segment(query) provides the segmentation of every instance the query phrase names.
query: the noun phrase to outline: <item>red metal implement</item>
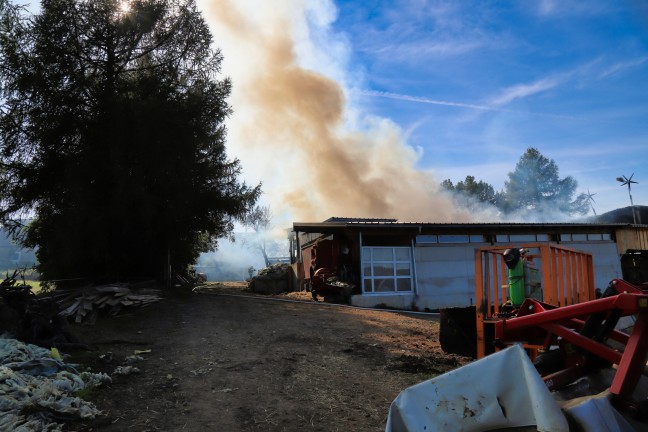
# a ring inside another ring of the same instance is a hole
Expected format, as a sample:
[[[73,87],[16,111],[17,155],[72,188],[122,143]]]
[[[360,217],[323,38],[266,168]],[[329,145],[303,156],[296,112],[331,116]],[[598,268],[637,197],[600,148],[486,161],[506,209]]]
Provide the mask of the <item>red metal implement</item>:
[[[521,342],[533,345],[541,345],[548,349],[552,345],[577,347],[577,350],[570,349],[568,354],[567,369],[571,375],[585,370],[591,354],[608,362],[619,365],[609,392],[623,397],[632,393],[643,369],[648,351],[648,295],[638,288],[622,280],[615,280],[610,284],[619,294],[578,304],[561,307],[557,307],[531,299],[526,299],[515,318],[503,319],[495,323],[495,340],[499,345]],[[621,316],[637,315],[637,318],[630,336],[612,328]],[[610,347],[605,342],[609,339],[625,344],[625,349],[621,350]],[[550,386],[555,385],[558,373],[544,378]]]

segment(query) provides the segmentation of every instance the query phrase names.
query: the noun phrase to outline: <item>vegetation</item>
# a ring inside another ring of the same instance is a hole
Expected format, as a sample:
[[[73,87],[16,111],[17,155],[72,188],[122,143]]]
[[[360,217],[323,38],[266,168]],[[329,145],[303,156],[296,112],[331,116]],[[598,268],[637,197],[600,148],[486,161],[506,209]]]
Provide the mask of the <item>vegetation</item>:
[[[38,16],[28,16],[24,10],[6,0],[0,0],[0,207],[0,222],[22,235],[23,245],[36,248],[42,279],[88,278],[105,280],[167,277],[169,267],[183,273],[201,252],[216,248],[218,238],[231,235],[234,220],[251,210],[260,193],[260,186],[250,187],[238,180],[242,169],[238,160],[228,160],[225,147],[226,131],[223,123],[230,112],[226,99],[230,92],[230,80],[219,78],[221,53],[211,47],[212,37],[193,0],[43,0]],[[34,219],[24,230],[15,222],[28,215]]]
[[[270,266],[269,255],[269,250],[276,250],[276,242],[269,237],[271,227],[272,215],[269,206],[256,206],[241,218],[241,222],[243,226],[253,231],[253,238],[244,238],[244,244],[256,251],[260,252],[263,257],[265,267]]]
[[[554,160],[546,158],[536,148],[529,148],[521,157],[513,171],[509,173],[503,190],[496,193],[491,185],[481,180],[477,182],[473,176],[467,176],[465,181],[459,181],[456,186],[448,179],[443,181],[441,185],[444,189],[454,193],[457,198],[458,204],[470,209],[474,209],[480,205],[489,204],[493,205],[504,215],[532,216],[536,218],[545,216],[545,219],[552,219],[555,214],[574,215],[586,215],[590,210],[586,194],[582,193],[575,196],[577,185],[576,180],[570,176],[560,179],[558,167]]]
[[[462,206],[472,210],[485,203],[495,205],[498,200],[498,195],[494,190],[493,186],[483,181],[475,181],[475,177],[468,175],[464,181],[460,181],[455,185],[448,179],[443,181],[441,185],[446,190],[454,193],[457,199]]]
[[[516,166],[514,171],[508,174],[508,179],[505,183],[504,198],[502,206],[507,213],[519,211],[544,213],[556,211],[567,214],[575,214],[584,215],[588,213],[589,207],[586,194],[580,194],[574,198],[577,185],[576,180],[570,176],[560,179],[558,167],[554,160],[546,158],[536,148],[529,148],[522,156]]]

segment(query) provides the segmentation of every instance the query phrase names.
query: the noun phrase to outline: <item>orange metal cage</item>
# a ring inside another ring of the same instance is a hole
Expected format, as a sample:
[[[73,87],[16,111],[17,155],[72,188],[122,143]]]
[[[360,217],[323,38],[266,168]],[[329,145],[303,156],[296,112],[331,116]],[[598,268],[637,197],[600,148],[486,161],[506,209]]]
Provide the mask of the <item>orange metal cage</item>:
[[[528,251],[526,256],[532,258],[534,265],[540,270],[543,302],[558,306],[572,305],[595,299],[593,261],[592,254],[556,244],[538,243],[532,243],[516,246]],[[503,252],[513,246],[493,246],[475,249],[475,261],[477,348],[477,357],[481,358],[493,351],[492,344],[495,323],[502,306],[507,300],[508,294],[507,268],[504,262]]]

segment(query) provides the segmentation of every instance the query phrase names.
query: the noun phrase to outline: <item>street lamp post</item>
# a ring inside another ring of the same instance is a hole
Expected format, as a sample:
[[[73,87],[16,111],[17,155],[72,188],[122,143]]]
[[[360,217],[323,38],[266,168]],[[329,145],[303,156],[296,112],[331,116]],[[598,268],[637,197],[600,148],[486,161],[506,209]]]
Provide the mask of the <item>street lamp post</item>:
[[[631,207],[633,218],[634,223],[636,226],[637,222],[637,218],[635,214],[635,211],[632,197],[631,192],[631,184],[638,184],[638,182],[632,180],[634,173],[628,178],[625,176],[617,177],[616,180],[620,182],[622,187],[623,186],[627,185],[628,187],[628,191],[631,204]]]

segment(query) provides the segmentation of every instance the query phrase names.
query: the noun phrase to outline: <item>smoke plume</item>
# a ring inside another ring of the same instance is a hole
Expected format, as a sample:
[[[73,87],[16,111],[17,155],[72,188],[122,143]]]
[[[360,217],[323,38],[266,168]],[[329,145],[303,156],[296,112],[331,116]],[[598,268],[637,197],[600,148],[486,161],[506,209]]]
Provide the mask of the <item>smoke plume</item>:
[[[429,173],[416,168],[418,153],[405,143],[400,129],[390,120],[355,115],[351,108],[343,82],[351,79],[337,54],[344,55],[344,44],[333,40],[329,46],[321,46],[334,16],[334,6],[327,2],[309,2],[305,0],[285,0],[266,2],[251,0],[205,0],[200,3],[214,35],[214,42],[224,55],[223,72],[232,79],[233,91],[230,102],[235,112],[228,123],[229,151],[241,160],[247,182],[262,181],[266,199],[276,215],[282,216],[286,221],[320,221],[332,216],[359,217],[389,217],[411,222],[460,222],[469,220],[468,215],[454,207],[451,200],[439,191],[439,181]],[[316,63],[311,69],[303,64]]]

